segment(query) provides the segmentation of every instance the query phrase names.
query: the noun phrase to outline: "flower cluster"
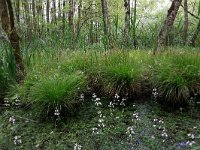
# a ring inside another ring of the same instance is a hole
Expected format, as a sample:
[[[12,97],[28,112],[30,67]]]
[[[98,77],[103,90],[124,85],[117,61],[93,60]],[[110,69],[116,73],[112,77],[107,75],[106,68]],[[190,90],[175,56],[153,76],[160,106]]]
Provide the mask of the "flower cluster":
[[[74,146],[74,150],[81,150],[82,146],[76,143]]]
[[[165,123],[164,122],[163,119],[159,119],[155,118],[154,120],[153,118],[154,123],[153,127],[157,127],[157,130],[161,131],[161,136],[163,139],[164,137],[163,142],[165,142],[165,139],[169,137],[168,136],[166,128],[161,125]]]
[[[136,121],[140,121],[139,115],[140,114],[136,112],[134,113],[133,114],[132,122],[134,122],[136,119]]]
[[[16,108],[20,107],[21,103],[18,95],[16,93],[16,96],[14,98],[15,102],[14,100],[14,106],[18,107]]]
[[[178,142],[178,147],[179,149],[184,148],[188,148],[192,146],[192,145],[196,143],[193,141],[189,142],[191,141],[184,141],[179,143]]]
[[[83,93],[80,95],[80,101],[82,101],[82,103],[85,99],[85,97]]]
[[[97,107],[102,105],[101,100],[101,99],[97,97],[95,93],[93,93],[92,97],[92,101],[94,101],[96,106],[97,106]]]
[[[11,116],[9,119],[9,122],[14,125],[16,120],[14,117],[15,116]]]
[[[18,145],[22,144],[21,136],[14,136],[14,137],[13,141],[14,145]]]
[[[125,103],[126,99],[124,98],[120,99],[120,96],[116,93],[114,97],[113,104],[114,105],[119,106],[117,105],[124,106],[125,106]]]
[[[9,107],[10,106],[9,99],[8,98],[4,98],[4,105],[5,107]]]
[[[54,115],[58,117],[60,116],[61,106],[60,104],[60,107],[58,106],[55,107]]]
[[[97,113],[99,116],[97,127],[92,128],[92,134],[102,134],[103,133],[103,129],[105,126],[104,122],[105,116],[103,116],[101,109],[100,105],[101,106],[102,106],[101,99],[97,97],[95,93],[93,93],[92,100],[93,101],[95,102],[95,105],[97,109]]]
[[[133,126],[129,126],[127,129],[126,133],[128,136],[127,140],[130,141],[134,140],[133,139],[133,135],[135,134]]]
[[[156,99],[158,95],[157,88],[154,88],[152,92],[153,97]]]

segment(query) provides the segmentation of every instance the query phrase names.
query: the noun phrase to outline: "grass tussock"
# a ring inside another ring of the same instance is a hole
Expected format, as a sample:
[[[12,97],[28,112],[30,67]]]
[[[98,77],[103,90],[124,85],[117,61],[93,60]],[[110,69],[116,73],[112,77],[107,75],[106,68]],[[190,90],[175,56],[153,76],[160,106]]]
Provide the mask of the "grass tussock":
[[[200,84],[200,64],[199,53],[197,52],[174,52],[173,54],[171,53],[167,53],[157,57],[155,61],[153,73],[153,77],[152,81],[153,81],[155,87],[158,88],[158,92],[160,97],[164,100],[173,105],[184,105],[188,104],[189,100],[190,100],[191,96],[195,95],[200,89],[199,82]]]

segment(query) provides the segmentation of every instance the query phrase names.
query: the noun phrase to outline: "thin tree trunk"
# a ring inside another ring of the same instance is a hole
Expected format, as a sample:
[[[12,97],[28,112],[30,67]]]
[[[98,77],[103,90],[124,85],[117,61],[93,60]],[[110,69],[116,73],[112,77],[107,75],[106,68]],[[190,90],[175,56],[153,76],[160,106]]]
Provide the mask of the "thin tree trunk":
[[[16,30],[15,25],[14,19],[14,15],[11,1],[9,0],[0,0],[0,12],[2,23],[2,27],[3,29],[7,34],[9,38],[11,45],[13,49],[13,53],[15,58],[16,66],[16,72],[17,82],[19,83],[23,80],[25,73],[25,68],[23,63],[21,54],[19,41],[19,37]]]
[[[126,34],[127,33],[128,33],[130,29],[130,0],[124,0],[125,14],[125,30],[124,28]]]
[[[71,40],[71,44],[72,48],[75,48],[74,33],[74,0],[69,0],[69,6],[68,19],[70,34]]]
[[[56,9],[56,0],[53,0],[53,18],[54,16],[53,20],[55,21],[53,21],[57,26],[57,22]]]
[[[46,20],[49,25],[50,19],[50,15],[49,17],[50,13],[49,15],[50,11],[50,7],[49,0],[47,0],[46,3]],[[47,26],[47,32],[49,32],[49,28]]]
[[[58,3],[58,11],[59,9],[58,13],[58,17],[60,21],[61,17],[61,0],[59,0]]]
[[[79,30],[80,32],[80,25],[82,14],[82,0],[79,0],[78,11],[78,19],[76,33],[77,33],[76,36],[76,40],[75,38],[76,42],[78,42],[79,32],[80,34]]]
[[[16,10],[15,8],[16,14],[16,19],[19,26],[20,24],[20,0],[16,0]]]
[[[155,48],[155,52],[158,51],[160,51],[161,47],[163,46],[166,39],[167,33],[173,25],[175,19],[177,14],[182,1],[183,0],[173,0],[173,1],[170,8],[169,8],[168,12],[167,17],[164,24],[161,29],[158,36],[158,45],[156,49]]]
[[[32,19],[34,32],[36,29],[36,17],[35,4],[35,0],[32,0],[32,8],[33,18]]]
[[[106,38],[106,51],[109,47],[109,42],[108,27],[108,13],[107,0],[101,0],[102,10],[103,17],[104,29],[104,34]]]
[[[137,12],[137,0],[135,0],[134,5],[134,19],[133,21],[134,25],[133,34],[134,40],[133,42],[134,44],[135,49],[137,45],[136,34],[136,26]]]
[[[192,37],[190,44],[191,46],[195,46],[198,35],[200,32],[200,19],[199,22],[195,31]]]
[[[126,44],[128,44],[129,39],[128,41],[129,37],[130,25],[130,0],[124,0],[125,14],[125,22],[124,33],[125,37],[124,35],[125,43]]]
[[[74,11],[73,12],[74,8],[73,9],[74,3],[73,5],[74,1],[75,0],[69,0],[69,6],[68,19],[70,30],[74,31],[72,30],[74,30],[73,27],[74,29],[73,25],[73,21]]]
[[[187,13],[188,7],[187,0],[184,0],[184,18],[185,16],[184,24],[184,44],[185,46],[188,45],[188,11]]]
[[[29,9],[29,5],[27,0],[24,0],[24,4],[25,14],[26,22],[27,34],[26,34],[28,38],[29,41],[31,41],[32,35],[32,30],[31,27],[32,29],[30,19],[29,15],[30,17],[29,12],[30,14]]]
[[[63,0],[63,9],[62,22],[63,25],[62,26],[63,30],[62,28],[63,32],[63,36],[65,32],[65,18],[66,20],[65,16],[66,17],[64,9],[65,9],[66,4],[65,0]]]

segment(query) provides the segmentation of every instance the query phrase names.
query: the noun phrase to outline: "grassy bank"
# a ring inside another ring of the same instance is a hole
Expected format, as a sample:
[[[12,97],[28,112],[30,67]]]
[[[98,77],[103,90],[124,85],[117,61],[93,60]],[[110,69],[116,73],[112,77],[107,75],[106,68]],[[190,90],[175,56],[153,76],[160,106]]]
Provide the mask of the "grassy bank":
[[[185,148],[198,147],[199,141],[199,120],[198,116],[200,96],[200,54],[198,50],[185,50],[177,49],[164,52],[154,56],[150,51],[144,51],[140,50],[134,51],[120,51],[114,50],[111,52],[93,51],[83,52],[77,51],[73,52],[69,51],[46,53],[48,52],[33,53],[26,60],[27,75],[23,83],[19,85],[11,82],[14,77],[9,75],[13,68],[4,64],[13,64],[11,63],[3,63],[5,57],[1,57],[2,69],[0,73],[1,85],[5,98],[1,102],[1,129],[0,146],[6,149],[14,148],[19,149],[26,149],[32,147],[36,149],[73,149],[75,142],[83,147],[83,149],[160,149],[164,148],[175,149],[180,147]],[[172,113],[167,113],[166,110],[176,111]]]

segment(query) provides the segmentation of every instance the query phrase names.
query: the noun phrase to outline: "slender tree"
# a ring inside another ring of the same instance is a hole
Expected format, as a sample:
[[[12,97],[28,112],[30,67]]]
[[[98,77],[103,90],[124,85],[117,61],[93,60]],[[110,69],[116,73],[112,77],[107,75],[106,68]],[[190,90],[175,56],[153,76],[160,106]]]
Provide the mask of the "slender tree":
[[[133,34],[133,42],[135,49],[137,45],[136,34],[136,27],[137,13],[137,0],[134,0],[134,9],[133,20],[132,18],[133,22],[132,20],[133,24],[133,28],[132,26]]]
[[[188,8],[188,4],[187,0],[184,0],[184,19],[185,17],[184,24],[184,45],[187,45],[188,43],[188,11],[187,13]]]
[[[69,0],[69,5],[68,20],[69,27],[71,39],[71,45],[73,49],[75,48],[75,44],[74,37],[75,39],[74,32],[74,0]]]
[[[24,0],[24,4],[25,16],[26,20],[25,18],[26,21],[27,35],[29,41],[31,41],[32,35],[32,27],[30,26],[32,26],[30,18],[30,14],[29,16],[30,13],[28,0]]]
[[[32,0],[32,10],[33,18],[32,19],[34,31],[36,30],[36,11],[35,0]]]
[[[69,7],[68,18],[69,26],[72,31],[74,30],[74,25],[73,23],[74,19],[73,21],[74,17],[73,19],[74,15],[74,0],[69,0]]]
[[[156,49],[155,48],[155,52],[157,51],[161,51],[160,50],[164,43],[167,35],[167,31],[168,33],[170,29],[173,25],[175,19],[177,15],[179,8],[181,4],[182,0],[173,0],[170,8],[169,8],[167,16],[163,26],[162,27],[159,33],[158,38],[158,45]]]
[[[12,6],[11,0],[0,0],[0,14],[2,23],[2,27],[5,32],[9,38],[11,45],[13,49],[13,52],[16,64],[16,72],[17,82],[20,83],[22,81],[25,74],[25,68],[22,59],[22,57],[20,49],[19,37],[16,30],[14,19],[13,7]]]
[[[125,14],[125,28],[124,29],[125,39],[126,43],[125,41],[126,45],[128,41],[128,37],[130,29],[130,0],[124,0]]]
[[[66,18],[64,17],[66,17],[65,12],[65,8],[66,4],[65,0],[63,0],[63,8],[62,21],[62,25],[63,35],[65,32],[65,22]]]
[[[16,0],[16,5],[15,9],[16,15],[16,19],[19,26],[20,23],[20,0]]]
[[[56,0],[53,0],[53,20],[56,25],[57,23],[57,19],[56,12],[57,14],[56,9]]]
[[[46,0],[46,20],[49,25],[50,19],[50,5],[49,0]],[[49,32],[49,28],[47,26],[47,32]]]
[[[109,37],[108,33],[109,35],[108,30],[108,11],[107,0],[101,0],[102,12],[103,16],[104,30],[104,34],[106,38],[106,49],[110,48],[109,47]]]

